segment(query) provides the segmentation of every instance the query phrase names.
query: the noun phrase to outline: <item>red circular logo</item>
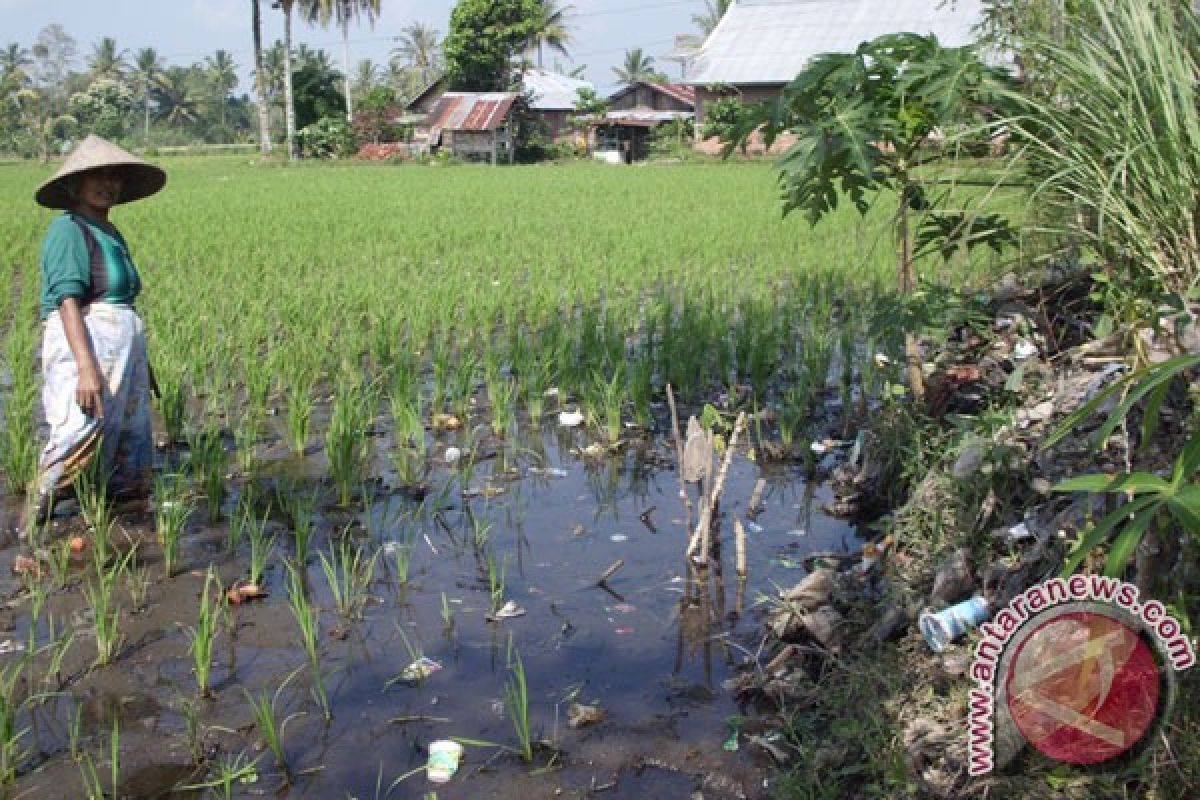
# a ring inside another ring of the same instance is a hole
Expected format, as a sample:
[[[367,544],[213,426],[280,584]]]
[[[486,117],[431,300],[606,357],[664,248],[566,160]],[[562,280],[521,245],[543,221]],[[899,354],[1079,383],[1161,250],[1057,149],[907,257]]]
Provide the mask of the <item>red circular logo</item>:
[[[1159,699],[1159,670],[1151,651],[1141,636],[1120,620],[1098,612],[1080,611],[1063,614],[1041,623],[1020,643],[1006,676],[1007,706],[1015,725],[1027,741],[1050,758],[1074,764],[1096,764],[1122,754],[1136,745],[1155,721]]]

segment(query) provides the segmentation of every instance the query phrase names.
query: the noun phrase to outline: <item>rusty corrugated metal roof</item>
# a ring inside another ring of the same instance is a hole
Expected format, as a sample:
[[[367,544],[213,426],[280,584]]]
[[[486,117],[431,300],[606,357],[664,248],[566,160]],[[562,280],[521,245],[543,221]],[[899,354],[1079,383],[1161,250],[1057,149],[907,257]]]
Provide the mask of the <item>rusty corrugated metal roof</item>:
[[[693,87],[681,84],[669,83],[654,83],[648,85],[652,86],[663,93],[673,97],[683,103],[694,106],[695,102],[695,91]]]
[[[438,128],[447,131],[494,131],[504,123],[511,108],[517,97],[515,93],[494,92],[486,93],[446,92],[436,103],[422,123],[425,127]]]

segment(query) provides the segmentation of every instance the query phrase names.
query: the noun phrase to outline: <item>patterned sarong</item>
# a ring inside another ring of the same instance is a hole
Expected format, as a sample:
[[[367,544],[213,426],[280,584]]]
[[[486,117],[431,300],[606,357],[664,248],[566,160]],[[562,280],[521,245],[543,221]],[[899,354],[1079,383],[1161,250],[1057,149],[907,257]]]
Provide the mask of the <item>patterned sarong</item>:
[[[69,346],[59,313],[54,311],[46,320],[42,345],[43,407],[50,430],[49,439],[41,457],[36,489],[41,498],[64,489],[93,459],[100,443],[100,475],[108,476],[110,493],[143,492],[148,488],[153,455],[150,415],[149,379],[143,323],[133,307],[95,302],[83,309],[84,321],[102,377],[103,399],[103,420],[84,415],[75,400],[79,368]]]

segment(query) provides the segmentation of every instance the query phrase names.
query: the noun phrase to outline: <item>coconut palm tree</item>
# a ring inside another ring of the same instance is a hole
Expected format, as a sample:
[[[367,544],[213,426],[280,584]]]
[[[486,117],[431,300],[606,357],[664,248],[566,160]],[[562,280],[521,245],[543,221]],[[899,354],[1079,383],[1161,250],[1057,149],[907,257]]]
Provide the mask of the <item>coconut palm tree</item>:
[[[195,97],[191,71],[185,67],[173,66],[166,69],[158,78],[154,87],[153,93],[157,109],[157,116],[170,126],[181,126],[196,122],[199,118],[199,105]]]
[[[206,77],[212,92],[214,104],[218,105],[220,125],[224,127],[226,119],[226,102],[231,91],[236,87],[238,82],[237,67],[229,53],[223,49],[219,49],[211,56],[205,58],[205,69]]]
[[[296,136],[295,113],[292,73],[292,38],[291,34],[292,22],[292,13],[297,0],[273,0],[272,7],[281,10],[284,14],[284,49],[285,57],[283,60],[284,76],[285,122],[287,149],[290,160],[296,160],[298,156]]]
[[[15,42],[0,50],[0,82],[7,82],[17,71],[27,78],[27,68],[33,66],[34,62],[29,50]]]
[[[379,84],[381,70],[372,59],[363,59],[357,63],[353,80],[353,93],[356,98],[363,97]]]
[[[568,30],[567,16],[575,9],[570,5],[559,7],[555,0],[537,0],[538,12],[536,28],[528,43],[528,49],[536,51],[538,68],[543,68],[543,45],[568,58],[567,46],[572,43],[572,38]]]
[[[93,80],[104,78],[120,81],[128,67],[126,59],[126,50],[118,49],[115,39],[111,37],[104,37],[93,47],[93,53],[88,62],[88,67],[90,75]]]
[[[641,47],[626,50],[623,66],[619,67],[614,67],[613,70],[620,82],[630,86],[640,82],[652,82],[662,80],[663,76],[654,67],[654,57],[644,55]]]
[[[705,0],[706,10],[704,14],[692,15],[692,22],[701,29],[705,36],[711,34],[728,9],[733,4],[733,0]]]
[[[255,86],[259,126],[259,139],[260,155],[268,156],[271,150],[270,127],[270,113],[266,80],[264,68],[262,41],[262,26],[260,0],[251,0],[252,10],[252,22],[254,53],[254,64]]]
[[[345,91],[347,118],[350,122],[353,118],[348,35],[350,23],[364,16],[372,27],[381,10],[381,0],[302,0],[304,12],[308,21],[317,23],[326,28],[331,21],[337,22],[342,34],[342,70],[345,82]]]
[[[138,50],[135,55],[131,74],[137,91],[141,94],[144,113],[144,142],[148,143],[150,122],[151,94],[154,87],[163,71],[163,63],[161,58],[153,47],[146,47]]]
[[[441,42],[438,30],[419,22],[414,22],[403,29],[396,39],[398,46],[392,50],[393,61],[398,60],[420,77],[421,88],[429,84],[441,69]]]

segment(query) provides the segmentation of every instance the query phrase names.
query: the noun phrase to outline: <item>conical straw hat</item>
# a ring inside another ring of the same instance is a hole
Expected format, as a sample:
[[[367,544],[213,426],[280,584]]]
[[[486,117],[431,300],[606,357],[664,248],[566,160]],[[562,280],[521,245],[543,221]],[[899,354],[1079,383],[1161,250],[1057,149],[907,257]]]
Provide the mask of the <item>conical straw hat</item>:
[[[166,184],[166,175],[163,170],[142,160],[114,144],[96,135],[88,135],[70,154],[63,165],[55,175],[39,187],[35,194],[36,202],[45,207],[57,209],[70,209],[76,205],[67,190],[67,177],[102,167],[117,167],[121,169],[122,187],[118,203],[126,203],[146,197],[159,191]]]

